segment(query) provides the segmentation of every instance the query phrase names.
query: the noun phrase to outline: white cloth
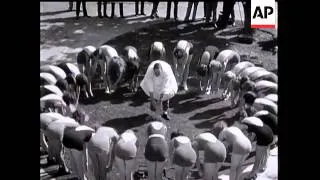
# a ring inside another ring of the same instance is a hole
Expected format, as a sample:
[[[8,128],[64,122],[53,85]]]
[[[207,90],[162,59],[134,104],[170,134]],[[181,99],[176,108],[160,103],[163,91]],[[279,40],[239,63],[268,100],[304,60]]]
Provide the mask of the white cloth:
[[[156,100],[160,100],[160,94],[162,93],[164,94],[163,99],[163,101],[170,99],[176,94],[178,90],[178,86],[174,75],[170,65],[164,61],[158,60],[151,62],[143,79],[140,85],[141,89],[142,88],[146,95],[150,96],[150,92],[153,92],[154,97]],[[159,63],[161,65],[162,69],[162,70],[159,77],[155,77],[153,69],[155,63]]]

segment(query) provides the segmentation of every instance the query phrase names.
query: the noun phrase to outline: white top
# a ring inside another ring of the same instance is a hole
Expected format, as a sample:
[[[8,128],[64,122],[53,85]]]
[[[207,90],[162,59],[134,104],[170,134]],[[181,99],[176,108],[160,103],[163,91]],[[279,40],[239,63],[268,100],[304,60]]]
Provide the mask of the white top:
[[[163,127],[166,126],[161,122],[156,122],[158,121],[154,122],[151,122],[150,125],[153,129],[158,130],[159,130]]]
[[[54,85],[46,85],[42,86],[42,87],[57,95],[62,97],[63,95],[62,91],[56,86]]]
[[[100,47],[99,50],[99,54],[103,54],[107,56],[109,58],[117,57],[119,56],[116,50],[117,49],[115,49],[112,47],[108,45],[104,45]]]
[[[49,73],[43,73],[45,72],[41,73],[40,74],[40,78],[46,79],[45,80],[52,85],[56,84],[57,80],[53,75]]]
[[[259,98],[255,99],[253,106],[259,111],[259,110],[264,110],[263,108],[265,107],[263,106],[268,106],[272,108],[275,112],[276,114],[277,112],[277,104],[276,104],[270,100],[265,98]]]
[[[148,139],[152,138],[153,137],[159,137],[165,140],[165,137],[163,135],[159,134],[153,134],[149,136]]]
[[[184,40],[179,40],[181,41],[178,41],[176,48],[179,49],[185,50],[187,53],[188,41]]]
[[[60,67],[52,65],[44,65],[40,67],[40,72],[46,72],[51,73],[58,79],[64,79],[66,78],[66,74]]]
[[[259,70],[263,70],[265,68],[254,66],[252,67],[245,68],[240,74],[239,73],[240,78],[246,76],[248,76],[252,73]]]
[[[164,95],[163,100],[167,100],[171,98],[176,94],[178,90],[178,86],[174,75],[170,65],[166,62],[161,60],[156,60],[151,63],[148,68],[143,80],[142,81],[140,85],[141,89],[142,88],[146,95],[150,96],[150,92],[153,92],[154,98],[158,100],[160,99],[160,94],[164,92]],[[158,77],[155,76],[153,69],[155,63],[159,63],[162,67],[162,71],[160,72],[160,76]]]
[[[219,53],[216,59],[217,61],[221,62],[224,66],[225,68],[227,64],[231,57],[235,56],[235,55],[239,57],[239,62],[240,60],[240,55],[236,52],[232,50],[226,49],[228,50],[224,50]]]
[[[243,119],[242,122],[243,123],[245,123],[260,127],[264,126],[263,125],[263,123],[259,118],[255,117],[247,117]]]
[[[278,85],[276,83],[269,81],[265,80],[261,80],[255,83],[255,88],[258,90],[262,88],[266,88],[270,87],[268,88],[273,88],[277,89]]]
[[[129,130],[131,131],[126,131],[120,135],[121,139],[123,139],[124,142],[130,142],[135,143],[137,140],[137,138],[133,132],[134,131]]]
[[[79,131],[88,130],[94,132],[94,131],[95,130],[90,127],[83,125],[78,126],[75,130],[75,131]]]
[[[184,144],[191,143],[190,139],[188,137],[184,136],[177,136],[179,137],[175,137],[174,139],[177,143],[182,144]]]
[[[259,70],[249,75],[249,78],[252,79],[257,79],[267,75],[270,75],[272,73],[264,69],[261,70]]]
[[[246,139],[246,137],[243,133],[238,127],[232,126],[227,128],[226,128],[220,133],[219,137],[220,141],[221,139],[225,139],[230,142],[232,142],[237,138],[245,137]]]
[[[89,45],[90,46],[86,46],[85,48],[82,49],[89,55],[90,55],[97,49],[93,46]]]
[[[41,99],[40,97],[40,102],[51,101],[55,101],[66,107],[67,106],[62,97],[63,96],[60,96],[56,94],[49,94],[45,96],[44,95]]]
[[[134,50],[130,48],[128,51],[128,57],[129,59],[138,58],[137,54]]]
[[[200,139],[205,141],[214,143],[217,142],[217,138],[211,133],[205,132],[207,133],[202,133],[197,136],[196,139]]]
[[[245,69],[249,67],[253,67],[254,65],[254,64],[248,61],[243,61],[241,62],[240,62],[234,66],[232,70],[231,70],[235,75],[239,75],[239,73],[243,71]]]
[[[268,99],[274,102],[275,103],[279,102],[278,101],[278,95],[276,94],[270,94],[264,97],[264,98]]]
[[[162,51],[163,48],[164,50],[164,46],[162,42],[155,41],[153,44],[153,49],[155,50]]]
[[[67,66],[74,76],[76,76],[80,74],[80,72],[77,66],[71,63],[66,63]]]

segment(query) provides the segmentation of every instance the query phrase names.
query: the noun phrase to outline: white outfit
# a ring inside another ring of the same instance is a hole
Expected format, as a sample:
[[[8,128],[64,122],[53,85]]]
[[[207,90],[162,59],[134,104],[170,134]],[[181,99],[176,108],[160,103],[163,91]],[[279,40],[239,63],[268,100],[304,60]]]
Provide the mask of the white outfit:
[[[141,83],[140,86],[142,88],[146,95],[150,96],[150,92],[153,92],[154,97],[156,100],[160,100],[160,94],[162,93],[164,94],[163,99],[163,101],[170,99],[176,94],[178,90],[178,86],[174,75],[170,65],[164,61],[160,60],[156,60],[151,63],[148,68],[144,78]],[[159,63],[161,65],[162,69],[162,70],[159,77],[155,77],[153,69],[155,63]]]

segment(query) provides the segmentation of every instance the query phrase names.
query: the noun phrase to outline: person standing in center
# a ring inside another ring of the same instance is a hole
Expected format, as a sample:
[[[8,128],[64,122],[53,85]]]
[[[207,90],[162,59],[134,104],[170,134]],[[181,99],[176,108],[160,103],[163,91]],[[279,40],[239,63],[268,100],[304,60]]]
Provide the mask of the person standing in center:
[[[206,5],[205,18],[206,16],[206,23],[209,23],[211,20],[211,15],[212,17],[212,22],[214,25],[215,27],[216,19],[216,11],[218,3],[218,1],[216,0],[211,0],[213,1],[208,1],[204,2]]]
[[[139,13],[139,1],[135,1],[135,12],[137,16]],[[139,14],[143,15],[147,15],[144,13],[144,1],[140,1],[141,5],[140,11],[141,13]]]
[[[171,11],[171,7],[172,1],[170,0],[167,2],[167,14],[165,20],[169,20],[170,18]],[[174,0],[173,3],[174,1],[174,19],[177,20],[178,20],[177,13],[178,15],[178,0]]]
[[[108,17],[106,12],[107,10],[107,1],[103,1],[99,1],[97,2],[98,8],[98,17],[101,18],[103,17],[104,16],[105,17],[107,18]],[[101,6],[102,2],[103,2],[103,16],[102,16],[101,10]]]
[[[189,4],[188,5],[186,15],[184,21],[188,21],[189,19],[189,18],[191,11],[193,5],[193,10],[192,21],[195,21],[196,17],[196,15],[198,4],[200,2],[196,1],[191,1],[187,3]]]
[[[169,99],[170,99],[177,93],[178,89],[178,85],[171,67],[167,62],[160,60],[156,60],[151,63],[148,68],[143,80],[142,81],[140,85],[141,89],[142,88],[146,95],[148,95],[151,99],[151,110],[160,110],[161,104],[162,106],[163,112],[162,117],[167,120],[170,120],[167,110],[169,109]],[[160,111],[155,111],[158,112]]]

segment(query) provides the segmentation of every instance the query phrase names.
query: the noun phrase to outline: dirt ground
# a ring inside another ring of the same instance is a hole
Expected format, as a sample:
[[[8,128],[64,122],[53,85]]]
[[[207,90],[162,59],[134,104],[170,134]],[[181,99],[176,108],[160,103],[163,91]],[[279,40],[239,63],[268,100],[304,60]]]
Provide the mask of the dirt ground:
[[[145,68],[147,68],[147,52],[152,42],[158,40],[163,42],[168,52],[167,60],[171,64],[172,56],[172,51],[177,41],[182,39],[191,41],[194,45],[194,55],[190,71],[190,77],[188,81],[190,88],[188,92],[180,92],[171,100],[169,112],[173,120],[165,122],[169,128],[169,135],[172,130],[179,129],[191,138],[195,135],[208,129],[216,122],[223,120],[230,124],[237,120],[237,109],[231,109],[229,103],[221,100],[214,96],[209,97],[199,93],[198,86],[198,80],[194,68],[202,50],[208,45],[214,45],[222,49],[231,48],[236,50],[242,55],[251,56],[250,61],[271,71],[277,73],[277,55],[270,50],[268,43],[276,35],[276,30],[257,30],[254,36],[255,41],[251,44],[243,44],[239,43],[236,36],[242,26],[240,12],[243,16],[242,7],[235,6],[237,25],[222,31],[216,32],[211,26],[205,26],[201,20],[203,13],[202,3],[199,3],[197,17],[198,21],[191,23],[168,21],[162,19],[152,20],[145,16],[131,16],[134,12],[134,3],[124,3],[126,18],[100,19],[96,17],[96,3],[92,2],[87,3],[88,14],[94,17],[89,19],[85,18],[74,20],[75,12],[67,12],[68,3],[64,2],[41,2],[40,7],[40,64],[52,64],[63,61],[75,63],[76,54],[85,46],[90,45],[97,46],[107,44],[115,47],[120,54],[126,45],[134,45],[137,49]],[[90,118],[88,125],[100,124],[113,127],[120,132],[130,128],[134,130],[139,138],[140,144],[137,160],[139,165],[137,168],[144,169],[145,163],[143,153],[146,140],[146,117],[152,113],[149,109],[148,99],[140,89],[137,94],[130,94],[125,85],[112,95],[106,95],[100,90],[94,91],[95,97],[92,101],[83,102],[80,106],[89,114]],[[46,167],[45,155],[40,158],[40,179],[70,179],[70,176],[61,176],[55,177],[56,166]],[[259,175],[258,179],[277,179],[277,156],[271,156],[268,161],[268,167],[266,171]],[[187,2],[179,3],[179,19],[184,19]],[[160,17],[165,17],[166,9],[166,3],[161,2],[159,6]],[[219,179],[228,179],[228,168],[221,168]],[[254,158],[254,151],[247,161],[246,171],[250,170]],[[115,167],[109,175],[111,179],[119,179]],[[152,5],[146,2],[145,13],[149,15]],[[173,169],[168,169],[168,176],[172,177]],[[190,179],[197,179],[193,172]],[[226,162],[231,162],[229,157]]]

